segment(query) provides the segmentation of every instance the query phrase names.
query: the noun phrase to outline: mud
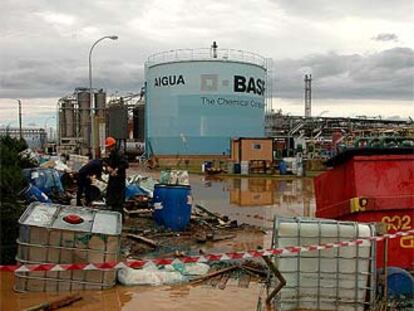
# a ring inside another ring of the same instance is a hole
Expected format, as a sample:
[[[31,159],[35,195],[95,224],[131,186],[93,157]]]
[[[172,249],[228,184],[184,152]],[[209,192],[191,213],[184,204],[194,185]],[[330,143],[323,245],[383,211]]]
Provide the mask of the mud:
[[[118,286],[112,289],[103,291],[81,292],[83,299],[72,306],[62,309],[62,311],[119,311],[117,310],[128,311],[144,310],[146,311],[179,310],[197,310],[201,311],[210,310],[219,310],[225,307],[227,311],[238,310],[255,310],[258,296],[262,289],[261,284],[251,282],[249,288],[242,288],[238,287],[237,281],[230,280],[225,290],[221,290],[207,285],[195,286],[190,285],[169,287],[165,286],[159,287],[126,287]],[[1,292],[0,310],[8,311],[21,310],[30,306],[53,300],[64,295],[60,295],[44,293],[32,294],[34,293],[17,294],[12,291],[12,287],[13,279],[12,274],[4,274],[0,274]]]
[[[312,179],[296,179],[286,180],[262,178],[208,178],[198,175],[192,175],[191,182],[195,202],[203,204],[210,210],[237,220],[239,224],[244,223],[252,225],[238,229],[236,238],[214,242],[208,241],[202,244],[194,244],[190,235],[182,240],[188,239],[188,243],[179,243],[171,236],[162,241],[162,247],[151,252],[150,256],[165,256],[180,252],[188,253],[207,252],[219,252],[254,249],[258,247],[270,247],[272,221],[275,216],[313,216],[315,208],[315,204],[312,183]],[[192,286],[188,285],[153,287],[129,287],[117,286],[112,289],[103,291],[81,292],[84,299],[70,307],[61,310],[97,310],[101,311],[150,310],[218,310],[224,308],[229,311],[234,310],[256,310],[257,303],[259,294],[263,294],[262,284],[251,282],[248,288],[239,288],[236,280],[230,280],[225,290],[221,290],[207,285]],[[18,294],[12,291],[13,281],[13,275],[9,273],[0,273],[0,284],[1,290],[0,311],[21,310],[27,307],[47,301],[51,301],[66,294],[42,293],[32,293]],[[125,244],[133,249],[129,254],[149,251],[151,249],[139,249],[135,242],[130,241]],[[125,225],[139,227],[128,219]],[[219,234],[232,234],[230,230],[221,232]],[[160,175],[155,173],[155,178]],[[133,169],[130,174],[135,173]]]

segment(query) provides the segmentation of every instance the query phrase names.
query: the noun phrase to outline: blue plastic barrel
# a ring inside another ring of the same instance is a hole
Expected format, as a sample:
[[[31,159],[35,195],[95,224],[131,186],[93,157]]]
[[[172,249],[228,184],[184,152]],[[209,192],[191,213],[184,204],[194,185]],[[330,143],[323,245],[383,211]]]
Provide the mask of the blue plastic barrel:
[[[35,186],[43,192],[47,194],[55,193],[59,193],[63,194],[64,190],[61,182],[59,173],[55,169],[37,168],[30,168],[26,169],[23,169],[23,174],[27,181],[31,184]]]
[[[162,224],[162,216],[161,218],[163,211],[164,203],[166,199],[167,187],[167,185],[163,184],[156,184],[155,186],[154,184],[153,201],[153,208],[154,206],[153,217],[154,221],[158,224]]]
[[[414,298],[414,277],[407,271],[403,269],[396,267],[388,267],[387,271],[388,277],[387,275],[388,289],[388,296],[393,297],[406,296],[404,297]]]
[[[174,231],[183,231],[189,223],[191,215],[192,204],[191,187],[183,185],[167,185],[157,184],[154,189],[153,200],[154,208],[153,217],[156,223]]]
[[[23,193],[23,194],[28,202],[32,202],[37,201],[45,203],[50,203],[52,202],[47,195],[43,192],[37,187],[31,184],[29,184],[25,189]]]
[[[281,160],[280,162],[279,160],[279,169],[280,175],[286,175],[287,173],[287,165],[285,161]]]

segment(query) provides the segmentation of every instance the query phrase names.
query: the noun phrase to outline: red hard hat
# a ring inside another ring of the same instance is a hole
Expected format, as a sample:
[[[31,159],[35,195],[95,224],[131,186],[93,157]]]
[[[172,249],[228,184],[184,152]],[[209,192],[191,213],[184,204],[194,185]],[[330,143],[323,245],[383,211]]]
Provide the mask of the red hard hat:
[[[115,145],[116,144],[116,140],[112,137],[107,137],[105,141],[105,147],[110,147]]]

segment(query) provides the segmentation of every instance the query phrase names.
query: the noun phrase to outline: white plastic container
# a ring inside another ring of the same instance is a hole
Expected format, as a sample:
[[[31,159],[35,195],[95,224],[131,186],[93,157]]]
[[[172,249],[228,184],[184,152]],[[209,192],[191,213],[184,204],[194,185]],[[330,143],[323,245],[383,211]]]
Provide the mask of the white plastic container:
[[[122,229],[122,217],[120,213],[100,210],[35,202],[30,205],[19,219],[20,231],[18,241],[18,252],[16,257],[17,263],[24,264],[59,263],[59,264],[98,263],[117,261],[120,249],[120,236]],[[116,271],[111,268],[104,271],[93,270],[89,271],[80,270],[56,272],[16,272],[15,291],[29,291],[66,291],[86,289],[103,289],[113,287],[116,281]],[[65,219],[66,215],[78,215],[83,221],[78,224],[68,223]]]
[[[375,234],[375,227],[371,224],[360,224],[353,222],[340,222],[332,220],[303,218],[276,218],[275,223],[273,242],[273,247],[301,246],[318,245],[358,239],[363,239],[363,243],[359,245],[277,256],[275,262],[279,270],[285,278],[287,282],[286,286],[281,290],[277,303],[277,307],[282,310],[305,309],[357,311],[364,310],[364,307],[373,303],[375,295],[375,245],[367,239]]]

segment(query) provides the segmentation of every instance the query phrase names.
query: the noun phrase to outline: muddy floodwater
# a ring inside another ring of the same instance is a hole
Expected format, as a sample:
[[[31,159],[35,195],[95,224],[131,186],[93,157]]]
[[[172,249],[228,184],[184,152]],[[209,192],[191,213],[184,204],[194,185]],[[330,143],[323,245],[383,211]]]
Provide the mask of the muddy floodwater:
[[[206,207],[210,210],[226,215],[231,219],[235,219],[240,223],[246,223],[261,227],[269,233],[253,237],[247,237],[236,246],[237,250],[255,248],[259,246],[270,247],[272,221],[275,216],[314,216],[315,204],[312,179],[237,178],[207,177],[194,174],[191,179],[194,201]],[[237,287],[237,280],[230,280],[226,288],[222,290],[206,285],[192,286],[188,285],[151,287],[131,287],[117,286],[109,290],[101,291],[81,292],[83,300],[61,310],[107,311],[148,310],[195,310],[199,311],[208,310],[255,310],[259,295],[263,294],[262,284],[251,282],[248,288]],[[13,275],[9,273],[0,273],[0,285],[1,289],[0,306],[1,311],[23,310],[31,306],[53,300],[68,293],[30,293],[18,294],[13,291]]]

